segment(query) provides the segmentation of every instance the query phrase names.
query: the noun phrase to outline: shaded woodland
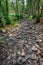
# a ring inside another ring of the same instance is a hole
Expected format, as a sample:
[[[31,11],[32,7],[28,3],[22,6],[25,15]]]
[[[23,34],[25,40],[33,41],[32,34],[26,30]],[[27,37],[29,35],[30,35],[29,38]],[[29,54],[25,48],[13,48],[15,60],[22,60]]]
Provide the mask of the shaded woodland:
[[[9,25],[7,24],[12,24],[12,26],[15,22],[16,21],[20,20],[18,19],[23,19],[27,18],[28,19],[32,19],[36,18],[36,22],[39,22],[40,18],[43,17],[43,0],[0,0],[0,27],[3,26],[7,25],[5,24]]]

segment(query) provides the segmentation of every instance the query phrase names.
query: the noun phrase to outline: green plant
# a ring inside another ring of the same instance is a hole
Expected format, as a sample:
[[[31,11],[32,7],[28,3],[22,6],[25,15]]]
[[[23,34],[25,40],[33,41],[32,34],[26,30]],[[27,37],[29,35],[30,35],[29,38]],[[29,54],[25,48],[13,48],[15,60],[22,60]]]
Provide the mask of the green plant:
[[[33,16],[31,15],[30,14],[29,19],[32,20]]]
[[[13,21],[12,20],[11,25],[17,27],[19,24],[19,22],[17,21]]]

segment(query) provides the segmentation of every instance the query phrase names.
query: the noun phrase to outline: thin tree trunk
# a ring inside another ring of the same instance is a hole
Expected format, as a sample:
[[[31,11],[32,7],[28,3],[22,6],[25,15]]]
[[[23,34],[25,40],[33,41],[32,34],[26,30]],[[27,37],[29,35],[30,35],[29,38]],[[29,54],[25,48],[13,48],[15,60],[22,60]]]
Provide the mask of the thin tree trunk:
[[[43,12],[43,4],[41,8],[41,12],[40,16],[42,16]]]
[[[40,16],[40,0],[38,0],[38,19]]]
[[[9,23],[9,19],[8,14],[9,16],[8,5],[8,0],[6,0],[6,15],[7,23]]]
[[[18,12],[18,0],[16,0],[16,15]]]
[[[24,13],[24,0],[22,2],[23,4],[23,8],[22,9]]]
[[[34,19],[35,13],[35,0],[32,0],[32,13]]]
[[[40,21],[40,0],[38,0],[38,15],[36,23],[39,23]]]

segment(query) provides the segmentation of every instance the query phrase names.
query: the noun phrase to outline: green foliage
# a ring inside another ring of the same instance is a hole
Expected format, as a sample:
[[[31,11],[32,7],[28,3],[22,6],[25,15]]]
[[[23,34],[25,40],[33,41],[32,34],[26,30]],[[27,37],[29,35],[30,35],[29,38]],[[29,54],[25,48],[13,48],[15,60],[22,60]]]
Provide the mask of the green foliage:
[[[14,22],[17,21],[17,23],[19,19],[23,19],[27,17],[28,18],[31,20],[34,18],[38,18],[39,16],[39,18],[43,16],[43,13],[40,12],[40,7],[41,7],[43,11],[42,5],[43,7],[43,0],[27,0],[25,1],[27,2],[23,2],[26,0],[12,0],[13,1],[7,0],[0,0],[0,27],[5,26],[7,25],[5,24],[11,24],[12,26],[17,25],[19,24]],[[26,16],[25,14],[26,12]],[[39,5],[40,5],[40,6],[39,7]]]
[[[0,41],[5,37],[1,36],[0,36]]]
[[[31,16],[30,14],[29,19],[32,20],[33,18],[32,14]]]
[[[23,18],[22,14],[17,13],[16,16],[18,20]]]
[[[12,21],[14,21],[18,20],[15,14],[14,13],[10,13],[9,15],[9,19]]]
[[[6,23],[6,22],[2,17],[2,20],[0,20],[0,27],[5,27]]]
[[[4,43],[1,41],[6,37],[0,36],[0,44]],[[1,33],[1,29],[0,31]]]
[[[2,12],[0,8],[0,27],[4,27],[6,24],[6,20],[5,20]]]
[[[18,21],[12,21],[11,24],[11,26],[18,27],[19,23]]]

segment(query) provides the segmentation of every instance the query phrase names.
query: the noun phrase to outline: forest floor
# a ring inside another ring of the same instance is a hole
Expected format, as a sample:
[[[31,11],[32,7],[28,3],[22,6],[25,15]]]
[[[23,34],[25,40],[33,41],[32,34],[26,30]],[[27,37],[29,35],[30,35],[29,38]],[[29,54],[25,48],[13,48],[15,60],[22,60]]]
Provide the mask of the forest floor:
[[[0,33],[0,37],[4,37],[1,39],[0,40],[0,65],[43,65],[43,24],[39,23],[35,24],[34,23],[33,21],[23,20],[21,20],[21,23],[18,27],[5,30],[1,31]]]

